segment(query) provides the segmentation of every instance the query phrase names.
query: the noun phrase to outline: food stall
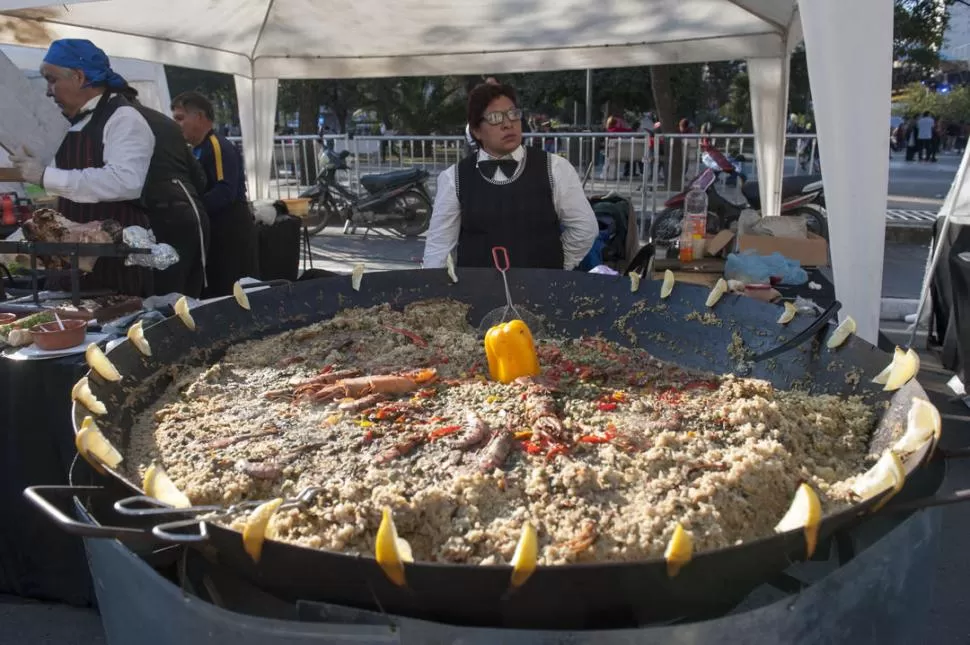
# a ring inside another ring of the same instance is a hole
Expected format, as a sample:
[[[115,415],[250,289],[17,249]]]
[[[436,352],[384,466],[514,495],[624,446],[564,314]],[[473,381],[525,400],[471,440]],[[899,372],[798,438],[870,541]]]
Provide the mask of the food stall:
[[[911,616],[924,610],[940,516],[925,508],[964,500],[940,489],[947,462],[938,446],[943,424],[915,377],[919,363],[910,351],[891,356],[874,348],[877,324],[870,287],[880,271],[850,271],[882,247],[851,231],[874,220],[870,203],[833,225],[836,292],[861,322],[856,336],[849,326],[814,317],[729,292],[728,286],[544,271],[509,271],[506,295],[536,317],[534,380],[498,384],[476,330],[480,319],[503,302],[502,278],[493,270],[352,273],[194,307],[183,301],[166,320],[149,325],[107,351],[86,351],[86,378],[49,395],[72,407],[75,449],[67,427],[52,428],[61,463],[60,482],[17,470],[4,476],[27,481],[34,517],[85,540],[107,629],[118,642],[316,642],[543,641],[604,642],[634,639],[755,642],[775,634],[792,642],[830,642],[850,634],[898,635],[915,629]],[[880,4],[820,2],[799,19],[795,2],[772,5],[768,17],[740,2],[691,6],[723,24],[729,11],[743,33],[719,40],[718,56],[750,56],[761,160],[778,168],[787,57],[803,26],[820,41],[827,11],[840,11],[832,27],[850,24],[846,11],[892,20]],[[269,163],[266,116],[274,111],[277,75],[305,75],[318,58],[254,58],[250,47],[242,60],[222,55],[217,66],[237,74],[247,158],[258,197]],[[690,32],[683,41],[589,46],[616,64],[659,64],[711,55],[706,45],[716,34]],[[853,124],[852,144],[885,138],[867,125],[881,108],[879,87],[839,112],[834,86],[819,98],[824,145],[836,152],[842,117]],[[146,46],[105,2],[44,11],[40,18],[82,22],[124,52]],[[419,53],[407,71],[516,70],[529,57],[498,47],[493,55],[451,53],[446,69]],[[832,212],[852,212],[862,199],[877,197],[881,160],[847,191],[848,173],[833,172]],[[801,392],[817,412],[794,415],[810,428],[789,445],[768,416]],[[268,46],[279,28],[294,42],[293,6],[279,2],[262,17]],[[380,76],[401,62],[354,54],[338,75]],[[408,316],[408,312],[444,300],[456,303],[460,317]],[[557,40],[560,66],[587,67],[596,61]],[[887,47],[834,37],[869,62],[879,61]],[[642,458],[659,465],[640,478],[624,468],[589,474],[607,462],[643,465]],[[206,51],[185,43],[158,53],[183,62]],[[808,57],[814,80],[825,72],[828,53],[814,47]],[[435,474],[469,478],[471,490],[441,488]],[[434,406],[468,391],[477,397],[450,413]],[[829,562],[825,575],[805,576],[792,562]],[[507,338],[519,365],[532,361],[518,340]],[[28,26],[39,18],[27,10],[9,16],[14,25]],[[623,2],[620,15],[643,16],[643,3]],[[559,487],[548,499],[563,516],[542,512],[544,490]],[[491,407],[486,430],[468,414]],[[853,451],[837,459],[824,451],[845,444]],[[473,19],[478,34],[487,17],[462,7]],[[771,208],[772,179],[766,179],[763,203]],[[754,597],[766,584],[775,590],[771,599]],[[676,25],[686,17],[658,5]],[[366,483],[384,476],[371,499]],[[750,37],[763,22],[771,35]],[[325,480],[328,465],[343,481]]]

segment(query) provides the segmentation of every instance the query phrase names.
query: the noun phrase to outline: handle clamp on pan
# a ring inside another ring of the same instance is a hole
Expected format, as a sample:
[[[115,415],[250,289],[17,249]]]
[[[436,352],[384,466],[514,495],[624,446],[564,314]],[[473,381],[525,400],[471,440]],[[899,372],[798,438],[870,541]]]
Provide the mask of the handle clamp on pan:
[[[24,498],[45,514],[66,533],[80,537],[93,538],[108,538],[122,541],[138,539],[139,540],[150,539],[149,533],[143,530],[129,527],[118,527],[106,526],[79,521],[72,518],[69,514],[48,498],[48,496],[67,497],[73,497],[85,494],[96,494],[105,492],[105,488],[98,486],[74,486],[41,485],[28,487],[24,491]]]
[[[773,348],[759,354],[747,360],[740,361],[735,372],[740,376],[746,376],[750,373],[754,364],[774,358],[804,344],[823,331],[828,323],[835,317],[843,304],[836,300],[807,327],[788,340]]]

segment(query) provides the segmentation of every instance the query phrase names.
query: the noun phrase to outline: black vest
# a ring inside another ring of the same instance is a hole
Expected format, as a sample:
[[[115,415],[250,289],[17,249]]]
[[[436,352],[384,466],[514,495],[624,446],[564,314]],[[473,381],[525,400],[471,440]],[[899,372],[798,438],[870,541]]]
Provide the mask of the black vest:
[[[456,169],[456,187],[461,213],[461,224],[457,253],[457,265],[472,267],[492,267],[493,263],[491,248],[503,245],[508,251],[511,266],[525,268],[547,268],[562,269],[564,260],[559,219],[554,204],[550,159],[548,153],[536,148],[526,147],[524,157],[511,181],[501,184],[486,179],[477,168],[477,155],[471,155],[459,162]]]
[[[175,121],[161,113],[136,103],[132,106],[145,118],[155,138],[155,145],[142,195],[142,203],[149,209],[158,202],[186,201],[185,193],[172,180],[178,180],[185,186],[192,198],[198,200],[205,188],[205,175],[185,139],[179,126]]]

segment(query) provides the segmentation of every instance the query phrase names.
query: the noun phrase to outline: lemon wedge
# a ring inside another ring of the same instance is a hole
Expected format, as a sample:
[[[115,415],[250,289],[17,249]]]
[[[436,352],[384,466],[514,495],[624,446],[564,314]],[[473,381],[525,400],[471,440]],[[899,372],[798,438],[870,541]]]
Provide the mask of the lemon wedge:
[[[147,340],[144,335],[143,325],[143,321],[139,320],[128,329],[127,336],[128,340],[145,356],[151,356],[152,354],[151,348]]]
[[[797,309],[792,302],[786,301],[784,304],[784,311],[777,320],[778,324],[786,325],[794,319],[797,313]]]
[[[99,400],[95,396],[91,390],[88,378],[84,376],[73,386],[71,394],[72,399],[80,403],[93,414],[98,415],[103,415],[107,413],[105,405]]]
[[[361,263],[354,264],[354,267],[351,276],[351,283],[352,287],[355,291],[359,291],[360,289],[362,279],[365,269],[365,264]]]
[[[186,296],[183,296],[178,299],[174,307],[175,314],[182,320],[186,327],[193,331],[196,329],[196,324],[190,312]]]
[[[454,260],[450,252],[446,257],[446,264],[447,272],[449,277],[453,283],[458,283],[458,278],[456,273]]]
[[[382,519],[377,534],[375,544],[375,555],[377,562],[389,579],[398,586],[406,585],[404,562],[414,562],[410,546],[405,540],[398,537],[391,510],[385,506],[382,512]]]
[[[629,275],[630,281],[630,291],[634,292],[638,291],[640,285],[641,277],[639,273],[635,272],[631,272]]]
[[[86,361],[90,368],[94,370],[99,376],[108,381],[115,382],[120,381],[122,377],[120,373],[102,350],[94,343],[90,343],[86,349],[85,354]]]
[[[894,494],[903,488],[905,481],[905,470],[900,459],[896,453],[888,449],[870,469],[858,477],[852,486],[851,491],[864,500],[869,499],[891,489]]]
[[[92,417],[88,416],[83,420],[81,428],[75,437],[75,445],[80,455],[98,471],[104,474],[105,471],[102,464],[114,469],[122,462],[123,458],[121,454],[108,440],[99,429]]]
[[[668,269],[664,273],[664,277],[660,293],[661,299],[666,299],[672,292],[675,282],[675,278],[674,273]]]
[[[901,358],[905,355],[905,351],[901,348],[897,346],[894,351],[894,355],[892,360],[888,366],[884,369],[875,377],[872,379],[872,383],[881,385],[885,385],[888,381],[893,369]]]
[[[246,310],[251,310],[251,307],[249,299],[240,281],[236,281],[233,286],[233,295],[240,307]]]
[[[728,290],[726,281],[722,278],[720,278],[713,287],[705,303],[706,307],[714,307],[721,298]]]
[[[827,340],[826,345],[829,349],[834,349],[842,345],[848,338],[852,334],[856,333],[856,324],[854,320],[851,316],[847,316],[836,328]]]
[[[691,534],[684,529],[682,525],[678,522],[675,527],[673,534],[665,550],[664,557],[667,563],[667,570],[669,578],[677,575],[682,567],[692,559],[693,541]]]
[[[255,508],[247,519],[242,534],[244,548],[256,564],[260,559],[264,541],[268,534],[267,527],[270,520],[283,501],[280,497],[266,502]]]
[[[929,441],[933,441],[933,445],[940,439],[942,423],[940,413],[932,404],[925,400],[914,398],[907,416],[907,427],[905,433],[892,447],[892,451],[896,453],[909,453],[917,451]]]
[[[162,467],[153,463],[148,467],[143,480],[143,489],[147,495],[176,508],[186,508],[191,507],[191,503],[187,496],[181,491],[177,487]]]
[[[520,587],[529,579],[537,567],[538,553],[538,538],[536,528],[527,520],[523,525],[521,535],[511,560],[511,564],[513,568],[511,579],[511,587]]]
[[[894,391],[899,389],[915,377],[919,371],[920,367],[920,360],[916,352],[911,347],[892,362],[890,366],[890,373],[884,385],[884,391]]]
[[[817,545],[819,526],[821,522],[822,512],[820,500],[814,490],[807,483],[802,483],[797,489],[790,506],[787,512],[775,527],[775,532],[782,533],[802,528],[805,533],[807,558],[811,558]]]

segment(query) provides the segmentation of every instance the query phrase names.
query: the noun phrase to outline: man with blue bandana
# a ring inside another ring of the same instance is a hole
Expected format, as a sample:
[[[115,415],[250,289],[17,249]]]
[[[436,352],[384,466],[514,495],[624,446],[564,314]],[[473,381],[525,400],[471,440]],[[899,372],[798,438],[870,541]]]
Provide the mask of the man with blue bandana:
[[[111,219],[126,227],[136,225],[155,230],[160,241],[172,244],[180,253],[178,268],[201,262],[202,239],[198,212],[177,220],[178,224],[154,226],[143,196],[162,201],[167,205],[192,202],[189,174],[184,144],[175,128],[160,130],[158,138],[143,113],[124,97],[130,90],[126,80],[114,72],[105,53],[88,40],[64,39],[51,43],[40,70],[48,85],[47,94],[54,100],[72,124],[51,165],[47,167],[27,151],[10,157],[26,181],[44,187],[47,193],[58,197],[58,210],[68,219],[80,223]],[[82,290],[105,289],[124,294],[146,296],[155,294],[152,270],[125,266],[123,258],[100,258],[91,273],[82,276]],[[150,173],[154,158],[157,167],[165,158],[177,159],[182,166],[169,169],[158,167]],[[155,155],[156,147],[171,147],[170,155]],[[146,190],[146,178],[157,177],[153,190]],[[201,270],[197,289],[201,290]],[[186,177],[179,187],[176,180]],[[158,274],[168,274],[174,267]]]

